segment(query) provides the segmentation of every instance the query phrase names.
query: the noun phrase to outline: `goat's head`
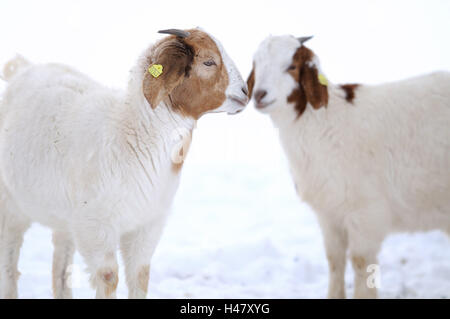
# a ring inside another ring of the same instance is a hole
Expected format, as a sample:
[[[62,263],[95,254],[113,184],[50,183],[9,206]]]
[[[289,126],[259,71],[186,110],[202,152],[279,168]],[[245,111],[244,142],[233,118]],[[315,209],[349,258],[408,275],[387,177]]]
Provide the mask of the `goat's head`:
[[[262,112],[269,113],[277,108],[293,102],[299,116],[303,113],[308,103],[314,108],[319,108],[328,104],[328,94],[326,78],[320,71],[319,60],[312,51],[302,44],[312,37],[297,38],[290,36],[272,36],[263,41],[254,56],[253,68],[247,81],[249,92],[249,96],[254,98],[256,108]]]
[[[196,119],[206,113],[215,112],[226,112],[233,114],[240,112],[248,102],[247,87],[240,74],[233,62],[228,56],[220,43],[210,35],[200,29],[184,30],[162,30],[160,33],[171,34],[154,45],[148,57],[146,68],[151,68],[145,74],[143,82],[143,94],[152,108],[156,108],[161,101],[166,101],[176,111]]]

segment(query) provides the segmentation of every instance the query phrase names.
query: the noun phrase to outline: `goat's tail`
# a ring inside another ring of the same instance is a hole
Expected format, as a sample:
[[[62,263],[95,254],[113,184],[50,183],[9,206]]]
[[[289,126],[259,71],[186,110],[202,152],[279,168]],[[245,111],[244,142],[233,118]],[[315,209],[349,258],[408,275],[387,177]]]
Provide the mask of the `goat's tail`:
[[[31,63],[25,59],[25,58],[20,55],[16,55],[13,59],[10,60],[4,65],[3,72],[0,76],[4,81],[9,81],[22,69],[30,65]]]

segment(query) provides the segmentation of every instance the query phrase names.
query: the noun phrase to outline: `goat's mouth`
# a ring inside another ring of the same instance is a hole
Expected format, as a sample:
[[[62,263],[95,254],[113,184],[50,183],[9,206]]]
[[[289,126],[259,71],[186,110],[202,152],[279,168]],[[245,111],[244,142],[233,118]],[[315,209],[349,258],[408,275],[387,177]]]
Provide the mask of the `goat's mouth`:
[[[247,97],[243,98],[239,98],[234,96],[228,96],[229,100],[237,104],[238,105],[235,110],[233,110],[226,113],[229,115],[234,115],[239,113],[242,112],[245,107],[248,103],[249,99]]]
[[[229,112],[226,114],[231,115],[235,115],[243,111],[243,109],[237,109],[237,110],[233,112]]]
[[[261,110],[267,107],[275,102],[275,100],[271,100],[273,101],[263,103],[261,102],[255,102],[255,108],[259,110]]]
[[[229,99],[234,102],[242,106],[243,107],[245,107],[248,103],[249,99],[247,97],[243,98],[239,98],[235,96],[229,96]]]

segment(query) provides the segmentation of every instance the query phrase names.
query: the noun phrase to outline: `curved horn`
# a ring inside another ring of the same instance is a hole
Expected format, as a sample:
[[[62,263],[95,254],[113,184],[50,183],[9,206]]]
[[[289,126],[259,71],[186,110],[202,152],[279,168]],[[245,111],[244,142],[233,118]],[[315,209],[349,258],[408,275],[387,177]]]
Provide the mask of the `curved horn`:
[[[301,45],[302,45],[309,40],[313,38],[313,36],[308,36],[304,37],[301,37],[297,38]]]
[[[159,30],[158,33],[165,34],[175,35],[176,36],[181,38],[185,38],[189,36],[190,36],[190,34],[189,32],[178,29],[168,29],[166,30]]]

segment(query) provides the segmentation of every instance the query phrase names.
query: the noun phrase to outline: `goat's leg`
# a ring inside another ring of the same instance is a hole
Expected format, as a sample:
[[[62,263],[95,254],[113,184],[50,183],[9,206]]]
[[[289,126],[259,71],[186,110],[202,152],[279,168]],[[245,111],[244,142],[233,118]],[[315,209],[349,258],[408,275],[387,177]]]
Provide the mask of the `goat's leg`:
[[[377,259],[377,255],[382,241],[376,237],[371,235],[369,231],[360,230],[357,232],[349,232],[349,243],[350,255],[354,273],[354,298],[363,298],[372,299],[377,298],[377,284],[379,279],[375,277],[379,275],[379,267]]]
[[[372,273],[370,267],[372,265],[379,267],[377,263],[376,252],[372,251],[371,252],[367,251],[364,252],[360,251],[352,251],[351,254],[351,260],[355,275],[354,280],[354,298],[361,299],[359,298],[369,299],[373,299],[377,298],[377,289],[376,285],[372,285],[369,283],[375,281],[369,277],[374,276],[380,275],[377,273]]]
[[[93,287],[96,291],[96,298],[101,299],[109,299],[116,298],[116,291],[118,283],[118,266],[116,252],[118,244],[118,239],[117,230],[105,224],[100,220],[89,220],[85,219],[74,224],[74,236],[77,248],[87,264],[90,275],[90,280]]]
[[[54,298],[59,299],[72,299],[72,292],[69,280],[70,274],[68,271],[68,267],[72,265],[75,248],[71,233],[61,231],[53,231],[53,237],[54,251],[53,258],[52,283]]]
[[[335,298],[342,299],[346,298],[345,287],[345,273],[346,261],[347,239],[347,235],[344,229],[341,228],[326,221],[320,223],[324,239],[325,248],[328,261],[329,271],[328,298]]]
[[[131,299],[142,299],[146,298],[149,280],[150,262],[155,249],[161,234],[163,222],[157,222],[150,225],[145,225],[134,231],[122,235],[121,240],[121,251],[125,265],[125,270],[128,289],[128,297]]]
[[[14,299],[18,297],[17,286],[18,278],[20,274],[18,270],[18,262],[20,251],[23,241],[24,234],[31,224],[27,219],[0,210],[0,298]]]

